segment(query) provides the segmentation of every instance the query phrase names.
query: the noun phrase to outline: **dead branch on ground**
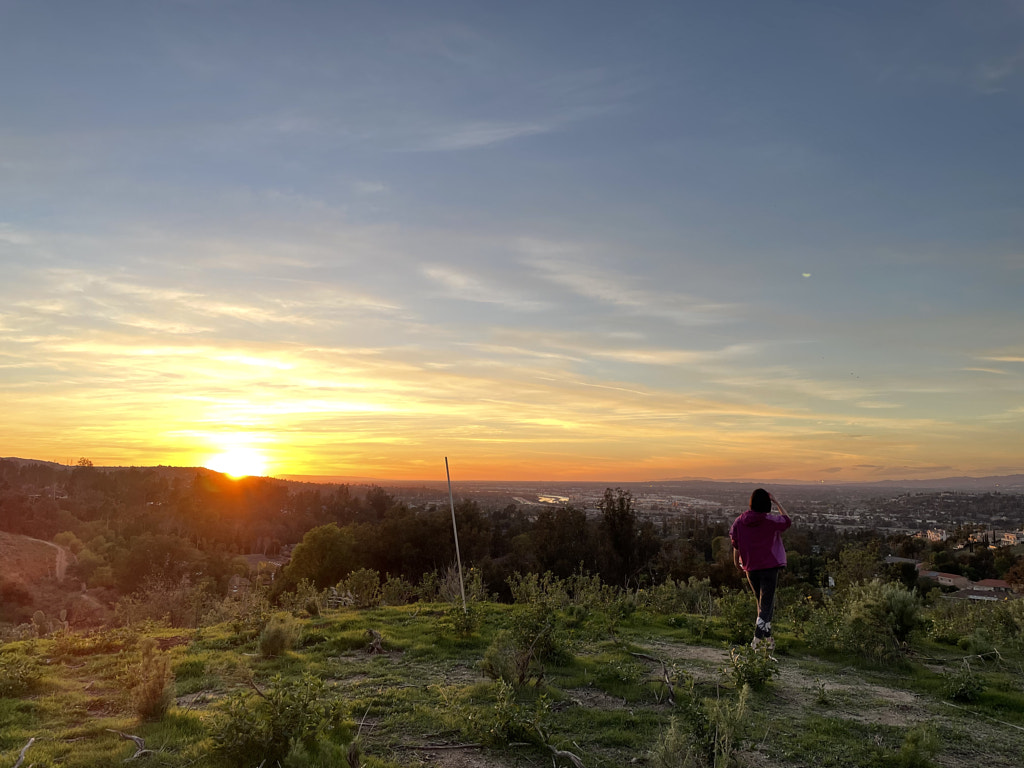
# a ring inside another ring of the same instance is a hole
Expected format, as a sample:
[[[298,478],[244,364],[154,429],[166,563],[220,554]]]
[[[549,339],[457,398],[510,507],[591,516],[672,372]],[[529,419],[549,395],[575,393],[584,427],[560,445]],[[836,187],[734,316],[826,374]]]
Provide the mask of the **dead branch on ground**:
[[[20,768],[25,758],[25,755],[28,749],[33,745],[36,740],[36,737],[31,737],[26,744],[20,751],[18,759],[15,763],[12,768]]]
[[[118,734],[122,739],[129,740],[135,743],[137,748],[135,753],[130,757],[123,761],[128,762],[140,757],[143,757],[151,754],[155,754],[157,750],[147,749],[145,745],[145,740],[141,737],[110,729],[106,729],[107,731]]]
[[[673,684],[672,684],[667,663],[661,659],[647,654],[639,653],[631,653],[632,656],[648,660],[660,664],[662,668],[662,679],[668,690],[668,703],[673,706],[675,705],[675,693]]]

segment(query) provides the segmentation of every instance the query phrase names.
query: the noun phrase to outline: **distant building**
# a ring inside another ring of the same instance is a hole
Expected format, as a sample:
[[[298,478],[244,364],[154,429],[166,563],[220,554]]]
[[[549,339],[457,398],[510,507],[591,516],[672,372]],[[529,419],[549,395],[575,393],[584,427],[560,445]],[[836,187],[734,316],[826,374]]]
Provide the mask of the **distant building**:
[[[923,570],[919,570],[919,577],[937,582],[941,586],[948,586],[960,589],[966,589],[971,586],[971,582],[965,577],[960,575],[941,572]]]
[[[1000,594],[1007,594],[1011,592],[1011,585],[1003,579],[985,579],[977,582],[972,585],[973,589],[988,592]]]

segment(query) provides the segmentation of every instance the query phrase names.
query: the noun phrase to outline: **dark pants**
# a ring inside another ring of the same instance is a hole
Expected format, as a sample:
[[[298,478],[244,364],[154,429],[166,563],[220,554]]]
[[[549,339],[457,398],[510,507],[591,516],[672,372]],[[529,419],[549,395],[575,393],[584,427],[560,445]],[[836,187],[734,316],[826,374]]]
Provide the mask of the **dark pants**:
[[[781,568],[776,567],[761,570],[747,571],[747,577],[757,601],[757,617],[754,637],[760,639],[771,637],[771,623],[774,610],[775,596],[779,575]]]

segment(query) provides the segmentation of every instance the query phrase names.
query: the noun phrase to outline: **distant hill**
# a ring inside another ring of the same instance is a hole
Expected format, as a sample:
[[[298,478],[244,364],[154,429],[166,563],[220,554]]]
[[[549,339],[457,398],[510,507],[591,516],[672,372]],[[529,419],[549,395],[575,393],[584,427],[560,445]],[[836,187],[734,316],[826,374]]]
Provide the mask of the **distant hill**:
[[[1024,491],[1024,473],[1004,476],[970,477],[966,476],[915,480],[886,480],[867,483],[859,483],[856,485],[875,487],[940,490],[983,491],[1008,491],[1019,492]]]
[[[976,477],[964,476],[939,478],[887,480],[852,482],[825,482],[794,479],[717,479],[702,477],[685,477],[667,478],[644,481],[566,481],[538,479],[531,481],[517,481],[515,485],[543,483],[549,485],[610,485],[636,486],[651,483],[661,484],[680,483],[728,485],[817,486],[854,489],[872,489],[945,490],[983,492],[1024,492],[1024,474]],[[418,486],[444,484],[444,478],[401,480],[377,478],[369,476],[280,474],[269,478],[293,483],[375,485],[386,487]],[[169,476],[179,476],[184,473],[195,473],[216,475],[223,474],[201,467],[176,467],[160,465],[137,469],[152,469]],[[55,462],[4,456],[1,460],[22,464],[36,464],[68,469],[74,468]],[[127,469],[127,467],[97,466],[96,469]],[[471,485],[478,481],[459,481],[460,486]],[[498,479],[487,483],[506,482]]]

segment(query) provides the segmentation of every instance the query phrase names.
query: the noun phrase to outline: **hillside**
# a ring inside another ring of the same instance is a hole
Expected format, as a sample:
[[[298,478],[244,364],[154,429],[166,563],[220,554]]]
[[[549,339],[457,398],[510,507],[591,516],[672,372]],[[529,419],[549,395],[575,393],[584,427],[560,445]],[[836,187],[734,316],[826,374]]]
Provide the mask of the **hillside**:
[[[458,607],[435,603],[363,609],[343,608],[290,618],[281,612],[273,622],[289,640],[276,655],[268,655],[267,614],[248,598],[235,604],[233,620],[199,630],[144,627],[6,645],[0,653],[0,686],[13,661],[33,654],[47,661],[34,688],[3,704],[8,726],[0,733],[0,760],[11,765],[30,738],[38,738],[28,753],[34,764],[89,768],[126,761],[138,750],[118,733],[140,737],[161,766],[254,766],[283,748],[281,765],[359,765],[368,767],[525,768],[529,766],[681,766],[683,750],[702,744],[746,768],[886,766],[1019,766],[1024,746],[1024,704],[1019,649],[1011,643],[998,653],[978,654],[917,637],[912,650],[886,662],[820,652],[793,620],[780,628],[775,678],[748,695],[737,684],[728,616],[657,607],[641,594],[626,598],[574,600],[554,611],[544,598],[514,605],[477,602],[467,624]],[[174,697],[167,715],[148,723],[137,720],[128,690],[146,668],[146,636],[154,638],[156,658],[166,657],[174,674]],[[949,699],[947,681],[968,662],[983,689],[969,704]],[[353,741],[361,757],[344,763]],[[515,648],[532,648],[523,666]],[[294,736],[308,734],[305,748]]]

